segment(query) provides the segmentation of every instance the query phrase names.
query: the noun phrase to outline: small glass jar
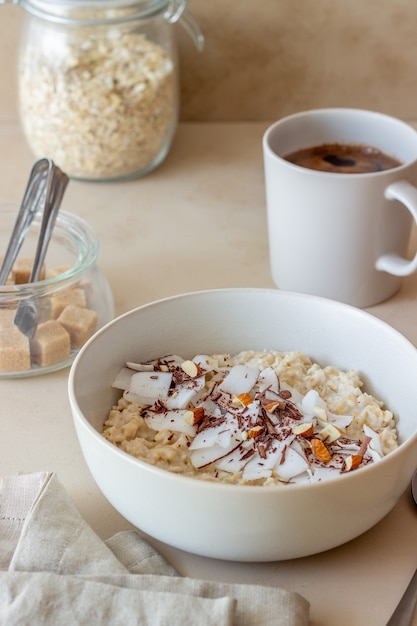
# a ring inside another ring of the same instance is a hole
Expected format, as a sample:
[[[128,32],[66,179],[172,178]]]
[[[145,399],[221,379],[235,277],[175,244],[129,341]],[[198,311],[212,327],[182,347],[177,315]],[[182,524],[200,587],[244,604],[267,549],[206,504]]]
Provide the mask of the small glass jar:
[[[20,43],[18,91],[21,123],[31,150],[37,158],[47,156],[72,178],[87,180],[115,180],[135,178],[149,172],[161,163],[169,151],[178,122],[179,98],[177,50],[172,24],[179,20],[193,37],[198,47],[203,46],[203,39],[196,23],[185,9],[187,0],[172,1],[166,0],[17,0],[25,10]]]
[[[42,215],[37,215],[26,237],[6,284],[0,286],[0,378],[23,377],[46,373],[64,368],[70,365],[78,351],[91,335],[114,317],[114,305],[112,293],[106,278],[96,263],[99,247],[97,234],[91,226],[74,214],[61,210],[58,214],[45,259],[44,267],[39,280],[33,283],[28,282],[38,241]],[[34,331],[29,337],[15,324],[16,311],[20,304],[27,302],[36,303],[37,316]],[[0,256],[6,250],[16,217],[16,206],[2,205],[0,209]]]

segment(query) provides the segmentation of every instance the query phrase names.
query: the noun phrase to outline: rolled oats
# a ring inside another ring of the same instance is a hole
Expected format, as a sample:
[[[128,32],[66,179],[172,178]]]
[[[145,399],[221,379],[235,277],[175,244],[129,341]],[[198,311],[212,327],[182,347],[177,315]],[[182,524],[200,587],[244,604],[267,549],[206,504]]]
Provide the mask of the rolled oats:
[[[174,63],[170,55],[162,46],[149,40],[144,34],[133,30],[78,28],[59,42],[59,31],[50,33],[41,40],[34,36],[20,59],[19,84],[20,108],[22,124],[31,149],[39,157],[48,155],[71,177],[86,179],[109,179],[129,176],[149,170],[165,155],[173,135],[177,119],[177,90]]]

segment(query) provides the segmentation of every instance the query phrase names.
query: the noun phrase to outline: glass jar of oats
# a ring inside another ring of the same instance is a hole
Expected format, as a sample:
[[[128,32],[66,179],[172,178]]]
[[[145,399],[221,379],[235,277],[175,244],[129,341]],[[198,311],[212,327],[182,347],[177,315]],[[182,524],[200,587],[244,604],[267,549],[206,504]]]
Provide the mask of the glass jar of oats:
[[[21,122],[30,147],[37,159],[47,155],[72,178],[87,180],[115,180],[135,178],[151,171],[162,162],[169,150],[177,127],[179,98],[176,40],[173,25],[178,20],[193,37],[199,49],[203,44],[203,37],[195,21],[186,10],[187,0],[17,0],[25,10],[19,57],[19,103]]]

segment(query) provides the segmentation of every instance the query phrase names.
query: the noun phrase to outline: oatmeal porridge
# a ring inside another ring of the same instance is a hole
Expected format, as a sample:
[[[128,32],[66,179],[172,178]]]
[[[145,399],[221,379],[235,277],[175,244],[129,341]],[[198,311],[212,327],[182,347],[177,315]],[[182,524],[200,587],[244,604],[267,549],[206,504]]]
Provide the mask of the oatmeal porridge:
[[[396,423],[392,412],[383,407],[383,403],[365,391],[358,373],[352,370],[342,371],[331,365],[322,367],[300,352],[264,352],[244,351],[234,355],[197,355],[191,361],[172,354],[144,363],[126,363],[114,380],[113,387],[122,391],[122,397],[110,411],[102,432],[106,439],[131,455],[172,472],[207,480],[238,484],[261,485],[315,482],[374,463],[397,447]]]

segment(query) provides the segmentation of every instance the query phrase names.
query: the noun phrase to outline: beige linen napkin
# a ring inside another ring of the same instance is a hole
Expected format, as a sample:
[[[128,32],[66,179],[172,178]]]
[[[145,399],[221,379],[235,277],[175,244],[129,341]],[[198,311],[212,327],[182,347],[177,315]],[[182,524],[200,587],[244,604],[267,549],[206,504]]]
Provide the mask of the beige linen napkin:
[[[309,604],[301,595],[278,588],[252,585],[219,583],[180,577],[164,558],[134,531],[120,532],[104,543],[80,516],[55,474],[42,472],[2,478],[0,489],[0,624],[10,626],[108,625],[123,626],[304,626],[308,624]]]

